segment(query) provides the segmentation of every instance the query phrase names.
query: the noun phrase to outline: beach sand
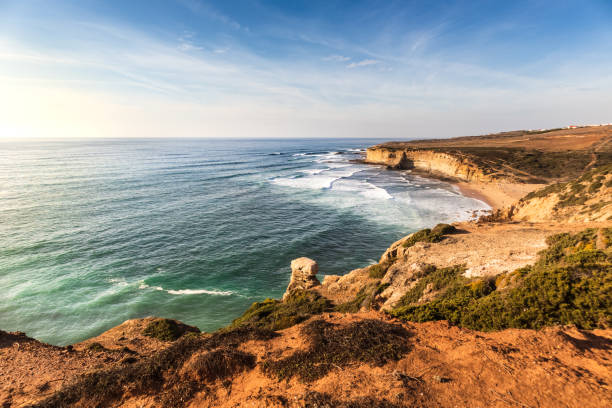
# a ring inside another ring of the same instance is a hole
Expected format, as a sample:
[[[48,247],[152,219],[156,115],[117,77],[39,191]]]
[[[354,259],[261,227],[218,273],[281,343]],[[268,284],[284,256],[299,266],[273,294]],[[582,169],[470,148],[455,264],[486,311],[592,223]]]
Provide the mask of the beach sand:
[[[485,202],[495,210],[509,206],[530,192],[544,187],[546,184],[499,183],[485,183],[463,182],[454,183],[464,196],[475,198]]]

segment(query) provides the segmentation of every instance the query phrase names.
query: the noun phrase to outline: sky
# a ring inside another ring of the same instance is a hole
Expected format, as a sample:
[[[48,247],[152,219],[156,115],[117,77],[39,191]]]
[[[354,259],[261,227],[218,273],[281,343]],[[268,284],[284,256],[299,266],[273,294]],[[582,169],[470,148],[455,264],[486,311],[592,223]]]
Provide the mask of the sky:
[[[210,137],[221,138],[356,137],[396,139],[443,137],[480,134],[505,130],[551,128],[572,124],[612,123],[612,0],[518,0],[328,1],[87,0],[0,0],[0,138],[65,137]]]

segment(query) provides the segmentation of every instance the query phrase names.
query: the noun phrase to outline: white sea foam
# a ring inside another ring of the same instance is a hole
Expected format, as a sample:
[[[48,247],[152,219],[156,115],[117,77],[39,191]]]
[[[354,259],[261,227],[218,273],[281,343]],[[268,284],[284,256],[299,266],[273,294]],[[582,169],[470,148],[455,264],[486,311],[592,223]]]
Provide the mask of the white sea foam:
[[[320,173],[327,170],[328,169],[302,169],[304,170],[299,170],[299,172],[311,175],[319,174]]]
[[[281,177],[271,180],[272,183],[283,186],[296,188],[321,190],[322,189],[331,189],[333,184],[337,181],[344,178],[349,177],[358,172],[362,169],[349,165],[344,165],[326,169],[311,169],[301,170],[300,172],[311,175],[301,177],[297,176],[289,177]]]
[[[329,189],[334,181],[335,181],[340,177],[319,176],[314,177],[303,177],[277,178],[272,180],[272,183],[283,186],[304,189]]]
[[[201,289],[184,289],[182,290],[166,290],[167,293],[175,295],[185,295],[202,294],[219,295],[224,296],[228,296],[234,293],[230,291],[220,291]]]
[[[231,291],[221,291],[202,289],[185,289],[179,290],[165,289],[160,286],[150,286],[143,282],[139,285],[139,289],[151,289],[159,291],[163,291],[173,295],[189,295],[204,294],[225,296],[229,296],[234,293]]]
[[[379,187],[367,181],[363,180],[344,179],[340,182],[336,183],[333,187],[333,191],[337,191],[354,192],[371,199],[382,199],[386,200],[394,197],[383,188]]]

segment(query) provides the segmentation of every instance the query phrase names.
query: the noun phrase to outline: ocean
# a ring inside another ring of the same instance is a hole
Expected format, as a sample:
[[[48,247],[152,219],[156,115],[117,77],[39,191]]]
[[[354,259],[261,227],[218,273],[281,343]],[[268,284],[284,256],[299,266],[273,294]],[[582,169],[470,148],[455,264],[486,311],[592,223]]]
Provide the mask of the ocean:
[[[304,255],[318,261],[320,274],[342,274],[375,262],[392,242],[414,231],[443,222],[469,219],[473,210],[488,209],[486,203],[462,196],[452,185],[405,172],[359,163],[365,148],[382,140],[347,139],[319,140],[99,139],[51,141],[0,141],[0,330],[24,331],[30,336],[59,346],[73,343],[96,335],[128,319],[152,315],[178,319],[208,332],[230,323],[254,301],[281,297],[290,279],[290,260]]]

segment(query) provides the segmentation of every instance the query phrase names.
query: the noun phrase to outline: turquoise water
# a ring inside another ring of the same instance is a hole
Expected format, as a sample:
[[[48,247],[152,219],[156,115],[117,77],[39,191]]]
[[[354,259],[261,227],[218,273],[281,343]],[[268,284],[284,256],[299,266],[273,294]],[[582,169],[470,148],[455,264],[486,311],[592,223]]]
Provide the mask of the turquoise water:
[[[436,223],[468,218],[471,210],[487,208],[482,202],[462,196],[449,185],[410,174],[357,163],[364,149],[378,140],[116,140],[0,142],[0,329],[25,331],[28,335],[55,344],[67,344],[91,337],[130,318],[154,315],[179,319],[208,331],[221,327],[240,314],[254,301],[282,295],[290,277],[289,261],[302,255],[318,260],[321,274],[341,274],[376,261],[391,242],[413,231]]]

